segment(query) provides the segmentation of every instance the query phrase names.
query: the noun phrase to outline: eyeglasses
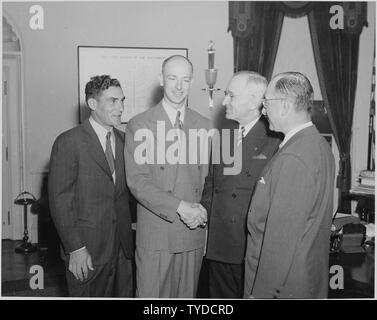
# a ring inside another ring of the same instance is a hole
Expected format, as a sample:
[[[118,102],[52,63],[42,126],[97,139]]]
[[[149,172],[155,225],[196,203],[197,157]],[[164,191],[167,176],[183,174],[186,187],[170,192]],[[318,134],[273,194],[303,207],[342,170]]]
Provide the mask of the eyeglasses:
[[[288,100],[288,98],[274,98],[270,99],[263,99],[262,102],[264,108],[268,108],[270,103],[270,101],[286,100]]]
[[[243,96],[255,96],[252,94],[234,94],[231,92],[226,90],[225,92],[224,90],[224,94],[226,98],[228,96],[232,99],[236,97]]]

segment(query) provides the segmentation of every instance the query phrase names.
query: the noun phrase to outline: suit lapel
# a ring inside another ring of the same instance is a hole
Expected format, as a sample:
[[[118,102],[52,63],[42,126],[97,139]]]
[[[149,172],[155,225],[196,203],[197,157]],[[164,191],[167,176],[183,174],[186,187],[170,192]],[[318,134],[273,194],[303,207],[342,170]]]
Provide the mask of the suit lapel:
[[[256,155],[260,154],[267,139],[266,131],[266,127],[263,118],[262,119],[263,115],[258,121],[246,136],[242,144],[243,144],[243,154],[248,158],[252,156],[252,155]]]
[[[183,123],[184,131],[185,133],[188,138],[189,133],[189,129],[197,128],[196,127],[196,123],[193,118],[191,109],[188,108],[188,107],[184,107],[186,108],[185,112],[184,125]]]
[[[86,134],[84,140],[87,146],[87,148],[90,153],[92,157],[92,158],[107,175],[112,181],[112,177],[109,166],[106,159],[105,154],[103,150],[97,135],[96,134],[89,121],[90,120],[86,120],[83,124],[83,128]]]
[[[163,107],[161,102],[155,106],[154,109],[154,115],[153,120],[157,122],[158,121],[163,121],[165,122],[165,126],[166,132],[171,129],[173,128],[173,126],[164,108]]]
[[[167,132],[173,128],[173,127],[169,118],[164,108],[163,107],[161,102],[158,104],[153,108],[154,112],[150,118],[153,123],[153,134],[156,140],[155,157],[157,157],[156,152],[157,152],[157,148],[164,148],[163,146],[165,146],[165,155],[166,155],[166,151],[169,146],[170,146],[171,142],[168,143],[166,140],[166,136]],[[157,128],[158,122],[163,122],[165,127],[165,135],[160,137],[160,136],[157,132]],[[160,140],[163,139],[163,141]]]
[[[155,146],[155,159],[157,159],[157,148],[164,148],[164,153],[165,161],[166,165],[164,167],[166,178],[169,184],[171,189],[174,188],[174,184],[176,180],[177,169],[177,165],[169,165],[166,158],[166,153],[168,149],[173,142],[169,141],[170,142],[166,141],[166,136],[169,130],[174,128],[163,106],[162,105],[162,101],[154,107],[154,112],[151,116],[151,120],[154,123],[153,128],[154,132],[153,133],[156,141]],[[165,135],[162,137],[163,141],[160,141],[160,137],[157,133],[157,123],[159,120],[165,124]]]

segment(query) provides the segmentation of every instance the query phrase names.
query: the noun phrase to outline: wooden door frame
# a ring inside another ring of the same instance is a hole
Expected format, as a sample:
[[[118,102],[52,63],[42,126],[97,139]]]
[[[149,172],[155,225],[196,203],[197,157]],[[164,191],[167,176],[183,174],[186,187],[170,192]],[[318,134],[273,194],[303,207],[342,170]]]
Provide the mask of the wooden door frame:
[[[15,240],[22,239],[23,233],[23,206],[15,205],[13,201],[25,188],[25,164],[24,125],[23,93],[22,68],[22,57],[20,52],[3,52],[3,67],[5,66],[9,67],[9,76],[7,88],[7,94],[9,125],[9,158],[11,159],[10,163],[11,195],[11,224],[10,239]]]

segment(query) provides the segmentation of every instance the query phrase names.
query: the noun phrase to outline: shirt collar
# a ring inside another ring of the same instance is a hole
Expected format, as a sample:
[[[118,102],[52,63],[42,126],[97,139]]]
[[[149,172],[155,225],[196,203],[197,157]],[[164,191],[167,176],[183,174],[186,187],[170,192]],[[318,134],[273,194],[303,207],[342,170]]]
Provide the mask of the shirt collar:
[[[108,132],[109,131],[113,133],[113,129],[112,126],[110,130],[108,130],[101,125],[91,116],[90,115],[89,121],[98,137],[100,139],[101,143],[106,140],[106,136]],[[111,133],[111,137],[112,141],[114,139],[114,135],[112,134]]]
[[[248,133],[255,125],[259,120],[260,119],[260,115],[259,117],[253,120],[249,123],[247,125],[239,125],[239,131],[241,131],[241,127],[243,126],[245,129],[244,134],[244,138]]]
[[[308,122],[298,126],[291,130],[285,135],[284,139],[280,145],[279,144],[279,148],[282,148],[288,141],[290,139],[297,133],[302,130],[308,127],[313,125],[312,121],[310,121]]]
[[[176,109],[171,106],[163,99],[162,101],[162,105],[168,116],[170,121],[173,127],[175,124],[177,113],[179,111],[181,112],[180,117],[181,122],[184,123],[185,110],[185,106],[183,105],[180,109]]]

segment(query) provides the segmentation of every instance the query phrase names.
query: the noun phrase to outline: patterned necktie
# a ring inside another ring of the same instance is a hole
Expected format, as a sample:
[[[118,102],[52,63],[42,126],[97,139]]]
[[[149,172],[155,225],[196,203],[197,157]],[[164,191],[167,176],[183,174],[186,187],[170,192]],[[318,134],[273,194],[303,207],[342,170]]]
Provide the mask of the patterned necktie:
[[[245,136],[245,126],[240,126],[240,128],[238,134],[237,147],[242,141],[242,140]]]
[[[180,118],[181,113],[182,112],[178,111],[177,112],[176,118],[174,126],[175,128],[183,130],[183,124]]]
[[[106,136],[106,144],[105,155],[110,168],[110,169],[112,176],[115,170],[114,157],[112,150],[111,143],[111,131],[109,131]]]

